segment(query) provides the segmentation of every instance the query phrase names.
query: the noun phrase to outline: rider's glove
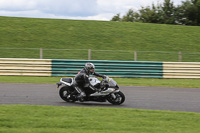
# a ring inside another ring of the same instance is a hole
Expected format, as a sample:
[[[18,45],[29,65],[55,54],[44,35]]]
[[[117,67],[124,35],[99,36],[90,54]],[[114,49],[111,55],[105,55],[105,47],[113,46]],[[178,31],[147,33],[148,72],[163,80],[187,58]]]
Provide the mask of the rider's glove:
[[[106,79],[107,76],[105,75],[104,74],[102,78],[105,79]]]

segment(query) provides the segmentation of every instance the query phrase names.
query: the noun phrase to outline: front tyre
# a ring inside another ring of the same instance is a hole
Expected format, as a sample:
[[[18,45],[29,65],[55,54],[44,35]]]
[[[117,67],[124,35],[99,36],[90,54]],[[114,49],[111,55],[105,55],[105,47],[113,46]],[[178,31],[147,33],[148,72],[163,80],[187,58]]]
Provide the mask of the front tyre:
[[[75,100],[70,98],[70,87],[66,86],[63,87],[59,90],[59,94],[62,99],[67,102],[75,102]]]
[[[125,95],[120,91],[115,93],[110,94],[107,98],[108,102],[109,102],[114,105],[118,105],[122,104],[125,100]]]

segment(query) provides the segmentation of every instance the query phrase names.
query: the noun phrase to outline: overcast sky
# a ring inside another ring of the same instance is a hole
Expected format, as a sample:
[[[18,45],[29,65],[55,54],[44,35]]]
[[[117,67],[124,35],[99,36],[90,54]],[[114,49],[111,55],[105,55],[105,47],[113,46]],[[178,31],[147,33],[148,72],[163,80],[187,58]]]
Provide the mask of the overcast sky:
[[[131,9],[137,10],[141,8],[141,6],[145,6],[143,7],[149,6],[154,2],[155,4],[159,2],[159,3],[163,3],[164,0],[0,0],[0,16],[6,16],[23,17],[44,18],[52,18],[67,19],[88,20],[110,20],[115,14],[120,13],[123,15],[129,10],[127,9]],[[179,5],[183,0],[171,0],[173,1],[175,5]]]

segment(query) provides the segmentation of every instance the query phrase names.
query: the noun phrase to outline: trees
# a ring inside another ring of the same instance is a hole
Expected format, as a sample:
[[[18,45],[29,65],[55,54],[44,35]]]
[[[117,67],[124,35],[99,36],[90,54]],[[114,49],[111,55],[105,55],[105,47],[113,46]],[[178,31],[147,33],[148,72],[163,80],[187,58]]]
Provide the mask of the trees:
[[[120,14],[119,13],[114,16],[113,17],[111,21],[121,21]]]
[[[124,15],[121,21],[130,22],[137,22],[139,15],[139,14],[132,9],[129,9],[127,13],[125,14],[127,15]]]
[[[165,24],[175,24],[175,7],[173,3],[173,2],[170,1],[172,0],[165,0],[162,7],[163,15],[162,13],[163,17],[163,20]]]
[[[155,5],[156,4],[152,4],[152,6],[143,7],[142,6],[140,10],[136,11],[132,10],[134,9],[129,9],[127,13],[121,18],[120,19],[120,14],[115,15],[111,21],[116,21],[135,22],[153,23],[170,24],[190,25],[200,25],[200,0],[189,0],[183,1],[181,5],[175,6],[174,7],[174,3],[170,0],[164,0],[164,3]]]
[[[162,13],[161,7],[160,5],[156,6],[153,4],[152,3],[152,7],[148,6],[149,7],[141,7],[143,8],[139,10],[140,18],[140,22],[149,23],[162,23],[163,17],[162,18],[163,11]]]
[[[181,3],[183,4],[177,7],[178,12],[176,13],[178,14],[177,17],[178,21],[180,24],[189,25],[196,25],[200,26],[200,0],[185,0],[187,1]]]

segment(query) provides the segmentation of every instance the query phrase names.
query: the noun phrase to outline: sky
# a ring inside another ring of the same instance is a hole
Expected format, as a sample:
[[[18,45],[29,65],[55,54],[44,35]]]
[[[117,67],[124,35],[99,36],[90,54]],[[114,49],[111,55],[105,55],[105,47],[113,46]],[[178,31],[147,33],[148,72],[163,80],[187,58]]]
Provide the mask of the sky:
[[[144,7],[152,5],[152,3],[156,4],[159,3],[163,3],[164,0],[0,0],[0,16],[22,17],[39,18],[43,18],[64,19],[87,20],[98,20],[107,21],[111,20],[113,16],[119,13],[123,16],[129,9],[133,9],[136,10],[141,9],[141,6],[145,6]],[[171,0],[173,1],[175,5],[180,5],[182,0]]]

